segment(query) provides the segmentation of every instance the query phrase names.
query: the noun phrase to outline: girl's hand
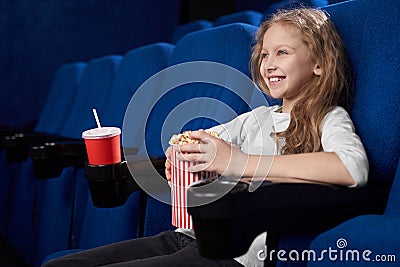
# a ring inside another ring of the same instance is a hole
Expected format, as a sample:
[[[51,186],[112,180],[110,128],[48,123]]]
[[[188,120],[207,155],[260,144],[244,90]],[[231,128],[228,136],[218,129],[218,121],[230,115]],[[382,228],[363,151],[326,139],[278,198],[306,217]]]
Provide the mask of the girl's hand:
[[[191,167],[190,172],[206,171],[215,172],[222,175],[227,176],[241,177],[243,174],[247,165],[248,159],[248,155],[241,151],[238,146],[224,141],[209,134],[202,130],[199,131],[193,131],[190,136],[190,138],[201,140],[201,144],[194,144],[180,145],[179,149],[181,153],[177,155],[177,159],[189,161],[193,161],[200,162],[196,165]]]
[[[172,149],[170,145],[165,152],[166,157],[165,166],[165,172],[167,180],[170,181],[171,179],[171,157]]]

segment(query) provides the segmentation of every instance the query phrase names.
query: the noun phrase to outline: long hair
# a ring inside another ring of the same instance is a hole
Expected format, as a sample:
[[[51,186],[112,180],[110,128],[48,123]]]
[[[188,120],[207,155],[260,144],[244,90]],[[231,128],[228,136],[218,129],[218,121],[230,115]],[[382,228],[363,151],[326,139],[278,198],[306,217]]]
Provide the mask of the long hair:
[[[280,10],[260,25],[259,29],[256,36],[256,43],[253,49],[250,64],[251,71],[254,82],[265,92],[269,95],[269,89],[260,72],[262,44],[265,32],[273,25],[277,23],[300,30],[302,40],[306,45],[310,51],[311,59],[314,63],[318,63],[322,70],[322,74],[319,76],[314,75],[312,79],[302,88],[303,95],[294,105],[290,113],[291,118],[288,128],[284,131],[276,134],[285,139],[284,154],[292,154],[322,151],[321,141],[321,126],[324,118],[335,106],[347,104],[350,88],[351,90],[351,75],[345,47],[343,42],[336,28],[326,12],[318,9],[301,7],[296,9],[286,10]]]

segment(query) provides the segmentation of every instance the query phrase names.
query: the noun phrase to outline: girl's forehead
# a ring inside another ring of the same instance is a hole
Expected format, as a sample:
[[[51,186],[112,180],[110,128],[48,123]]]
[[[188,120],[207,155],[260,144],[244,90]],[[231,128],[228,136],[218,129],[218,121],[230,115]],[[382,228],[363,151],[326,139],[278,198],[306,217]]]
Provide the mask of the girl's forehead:
[[[300,29],[299,29],[293,25],[286,23],[280,22],[278,22],[273,24],[265,31],[264,36],[268,33],[270,34],[274,34],[289,35],[294,38],[299,38],[301,37],[301,33]]]
[[[264,45],[267,44],[272,44],[276,42],[294,43],[303,42],[301,32],[299,29],[291,25],[280,23],[275,23],[265,31],[263,38],[263,41]]]

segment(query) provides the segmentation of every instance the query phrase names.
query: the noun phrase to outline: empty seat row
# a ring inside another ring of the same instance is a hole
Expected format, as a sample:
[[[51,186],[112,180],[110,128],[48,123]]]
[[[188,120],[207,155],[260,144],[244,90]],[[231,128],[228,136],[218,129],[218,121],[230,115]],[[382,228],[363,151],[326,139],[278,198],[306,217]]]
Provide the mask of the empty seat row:
[[[245,10],[236,12],[218,17],[215,21],[212,21],[201,19],[193,21],[177,26],[172,35],[170,41],[171,43],[176,44],[178,40],[187,34],[192,32],[209,28],[215,26],[219,26],[226,25],[232,23],[244,23],[252,25],[257,26],[267,17],[279,9],[286,8],[294,7],[300,5],[316,7],[316,8],[323,7],[331,3],[333,1],[321,0],[281,0],[279,1],[271,2],[266,9],[262,11],[252,10]]]
[[[113,208],[99,208],[94,206],[82,166],[71,166],[64,168],[58,176],[50,179],[37,179],[31,158],[21,162],[6,162],[10,184],[8,188],[5,212],[9,218],[6,237],[12,247],[27,263],[38,266],[47,255],[53,252],[68,249],[88,248],[141,235],[151,235],[163,230],[172,228],[169,220],[161,221],[157,215],[166,214],[167,218],[171,216],[169,206],[151,197],[143,197],[144,192],[134,192],[122,206]],[[132,96],[144,81],[168,66],[173,66],[194,61],[208,61],[217,62],[239,69],[248,80],[249,72],[246,65],[249,60],[253,36],[256,30],[255,26],[244,24],[232,24],[226,26],[214,27],[183,38],[175,46],[164,43],[158,43],[134,49],[122,56],[112,55],[94,59],[85,64],[80,62],[81,72],[78,84],[67,88],[71,93],[67,96],[66,84],[57,85],[60,80],[56,75],[46,108],[46,112],[41,119],[40,126],[31,140],[46,140],[46,135],[63,138],[60,144],[54,138],[55,145],[68,144],[72,141],[82,143],[81,134],[84,130],[96,127],[91,108],[96,108],[103,126],[116,126],[122,128],[126,109]],[[254,86],[244,88],[246,99],[240,100],[234,94],[217,87],[208,87],[206,83],[201,85],[197,84],[181,85],[178,99],[166,93],[165,98],[153,104],[158,104],[150,115],[148,125],[142,126],[150,128],[145,135],[147,149],[154,155],[159,156],[163,155],[160,135],[163,119],[179,102],[196,97],[210,97],[232,105],[243,101],[243,105],[236,105],[236,114],[248,110],[246,102],[250,100]],[[146,106],[152,105],[152,97],[162,88],[147,88],[146,99],[135,106],[138,112]],[[141,145],[140,137],[122,132],[124,146]],[[49,127],[55,122],[61,126],[56,129],[46,130],[46,119]],[[132,121],[132,128],[145,131],[138,122]],[[174,125],[170,129],[178,133],[185,125]],[[52,110],[54,115],[49,117],[48,110]],[[228,49],[233,53],[220,53]],[[61,89],[65,95],[57,95]],[[69,101],[67,105],[62,103],[64,99]],[[207,123],[201,123],[201,127],[207,127]],[[16,164],[15,171],[10,168]],[[207,40],[206,44],[198,40]],[[221,76],[225,80],[230,78]]]

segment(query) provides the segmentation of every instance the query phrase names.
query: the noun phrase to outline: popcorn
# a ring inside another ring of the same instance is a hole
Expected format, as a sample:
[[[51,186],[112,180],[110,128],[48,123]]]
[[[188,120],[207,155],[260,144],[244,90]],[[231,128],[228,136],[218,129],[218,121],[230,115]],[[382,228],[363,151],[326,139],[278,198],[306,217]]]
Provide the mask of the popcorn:
[[[171,138],[169,142],[169,143],[173,145],[192,144],[199,144],[200,142],[200,140],[194,139],[192,139],[189,137],[192,131],[189,130],[179,134],[174,134]],[[209,131],[205,131],[209,134],[217,138],[220,138],[218,133],[217,132]]]

